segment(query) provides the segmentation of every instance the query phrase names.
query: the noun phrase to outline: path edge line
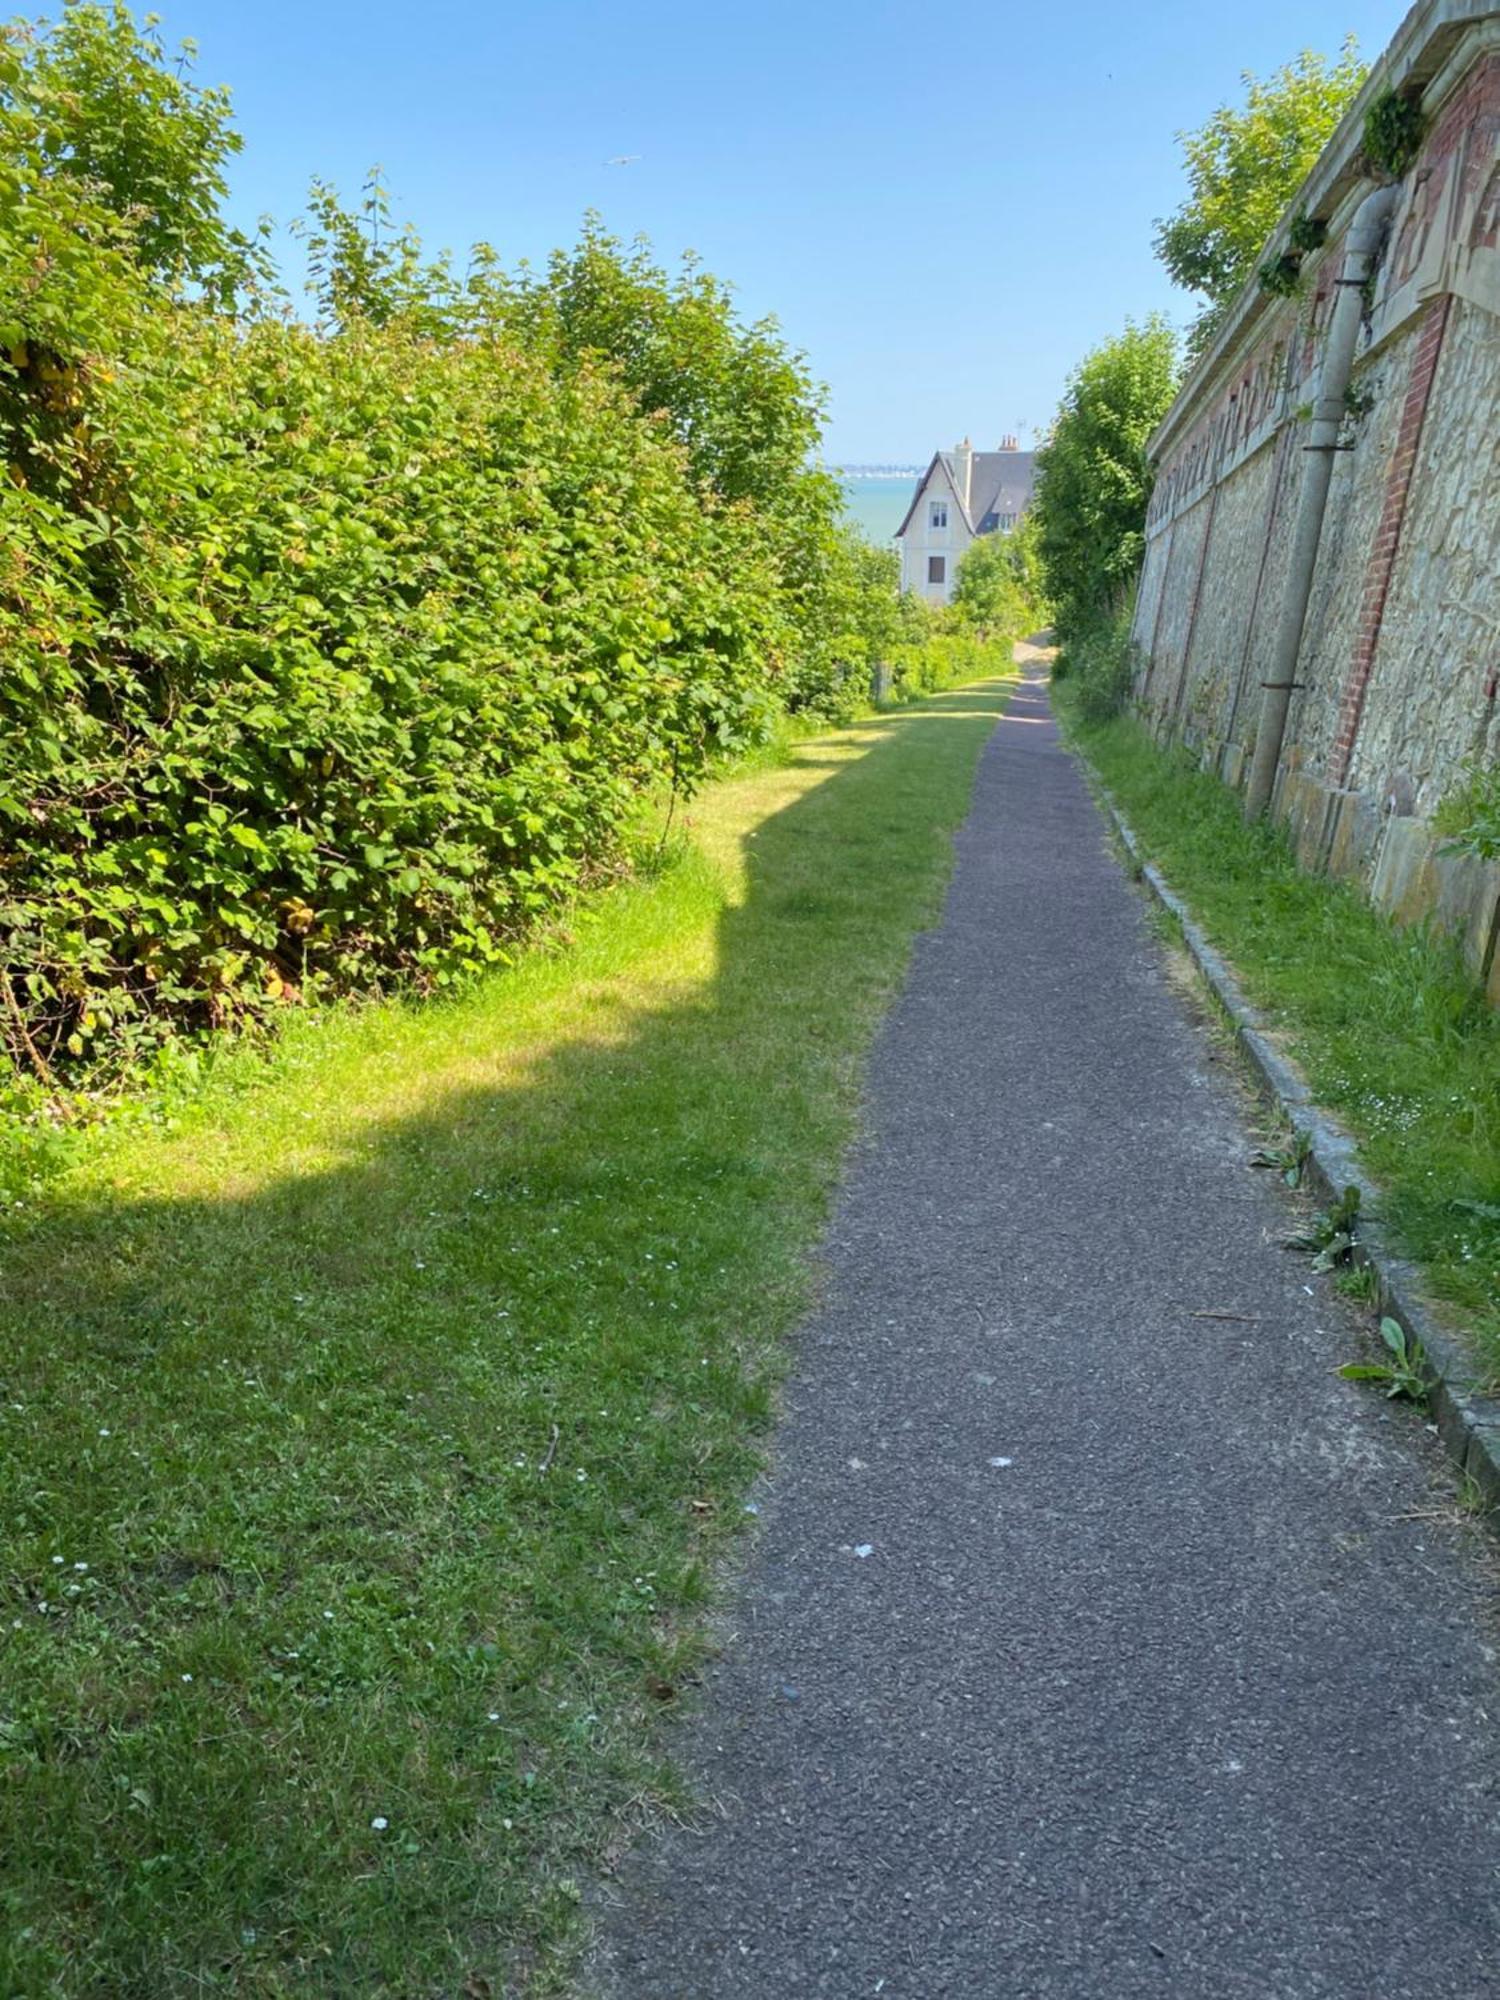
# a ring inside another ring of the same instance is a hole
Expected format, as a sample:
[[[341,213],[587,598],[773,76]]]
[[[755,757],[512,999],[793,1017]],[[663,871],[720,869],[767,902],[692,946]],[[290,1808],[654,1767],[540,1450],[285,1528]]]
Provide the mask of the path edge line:
[[[1339,1121],[1317,1104],[1300,1067],[1274,1044],[1265,1019],[1246,997],[1231,966],[1210,943],[1187,906],[1154,863],[1096,772],[1089,768],[1099,800],[1151,896],[1180,924],[1185,946],[1200,976],[1226,1013],[1261,1091],[1311,1143],[1304,1174],[1330,1203],[1351,1183],[1360,1190],[1360,1217],[1354,1259],[1374,1270],[1379,1286],[1378,1310],[1396,1319],[1423,1353],[1430,1394],[1430,1412],[1449,1455],[1482,1493],[1487,1510],[1500,1510],[1500,1400],[1486,1393],[1486,1373],[1461,1333],[1443,1323],[1424,1289],[1417,1267],[1394,1249],[1378,1217],[1382,1191],[1359,1164],[1355,1140]]]

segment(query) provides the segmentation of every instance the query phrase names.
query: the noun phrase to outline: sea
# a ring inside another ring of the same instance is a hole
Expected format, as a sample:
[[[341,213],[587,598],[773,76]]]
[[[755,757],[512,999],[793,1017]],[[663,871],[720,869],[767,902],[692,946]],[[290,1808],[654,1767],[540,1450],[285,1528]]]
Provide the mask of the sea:
[[[843,489],[847,513],[871,542],[883,547],[889,546],[911,501],[922,468],[914,467],[873,474],[864,468],[845,467],[833,469]]]

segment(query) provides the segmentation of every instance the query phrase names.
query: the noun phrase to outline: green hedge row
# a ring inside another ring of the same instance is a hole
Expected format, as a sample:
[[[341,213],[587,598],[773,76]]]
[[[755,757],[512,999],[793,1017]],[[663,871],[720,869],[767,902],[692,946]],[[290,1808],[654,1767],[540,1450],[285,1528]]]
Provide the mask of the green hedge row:
[[[710,756],[750,736],[775,684],[776,591],[750,516],[711,508],[684,482],[677,448],[629,414],[616,384],[580,376],[562,383],[503,348],[446,349],[359,327],[331,341],[272,323],[245,330],[187,317],[133,365],[87,382],[61,493],[11,487],[9,559],[24,585],[0,598],[0,808],[8,827],[0,892],[9,953],[39,1029],[116,1041],[144,1018],[198,1016],[217,1022],[314,979],[349,987],[402,967],[439,982],[483,964],[607,850],[640,789],[667,773],[689,783]],[[108,505],[91,515],[81,493],[91,481],[108,490]]]
[[[778,707],[844,714],[865,699],[872,659],[904,650],[903,682],[916,690],[953,672],[918,608],[897,602],[890,561],[841,529],[834,482],[807,467],[819,427],[818,394],[771,326],[740,327],[724,290],[690,264],[675,280],[592,225],[540,278],[509,280],[483,252],[462,281],[389,224],[378,189],[358,216],[318,189],[308,241],[319,323],[299,324],[261,252],[222,222],[223,166],[237,144],[222,93],[200,91],[123,9],[77,4],[50,27],[5,30],[0,46],[0,1030],[15,1068],[42,1080],[116,1072],[182,1026],[223,1026],[309,993],[370,989],[397,977],[437,986],[482,968],[609,857],[644,790],[692,787],[712,760],[758,739]]]

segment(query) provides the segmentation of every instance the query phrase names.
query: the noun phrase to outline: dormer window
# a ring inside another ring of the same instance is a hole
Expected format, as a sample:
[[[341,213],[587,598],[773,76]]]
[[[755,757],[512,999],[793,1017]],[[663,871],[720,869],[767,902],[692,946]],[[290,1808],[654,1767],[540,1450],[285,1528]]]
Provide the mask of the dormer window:
[[[929,522],[930,528],[935,530],[946,529],[948,522],[948,509],[946,500],[935,500],[930,503],[929,512]]]

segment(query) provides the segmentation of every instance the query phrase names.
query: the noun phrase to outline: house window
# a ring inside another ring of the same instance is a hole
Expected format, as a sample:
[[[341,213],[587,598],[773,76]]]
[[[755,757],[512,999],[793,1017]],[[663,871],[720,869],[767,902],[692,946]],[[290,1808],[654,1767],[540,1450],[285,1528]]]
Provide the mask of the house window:
[[[946,557],[938,555],[928,557],[928,567],[927,580],[929,584],[943,584],[946,580]]]
[[[1000,516],[1000,532],[1007,534],[1012,533],[1016,526],[1017,516],[1013,513]]]
[[[946,529],[948,522],[948,513],[946,501],[932,501],[930,505],[929,525],[933,529]]]

